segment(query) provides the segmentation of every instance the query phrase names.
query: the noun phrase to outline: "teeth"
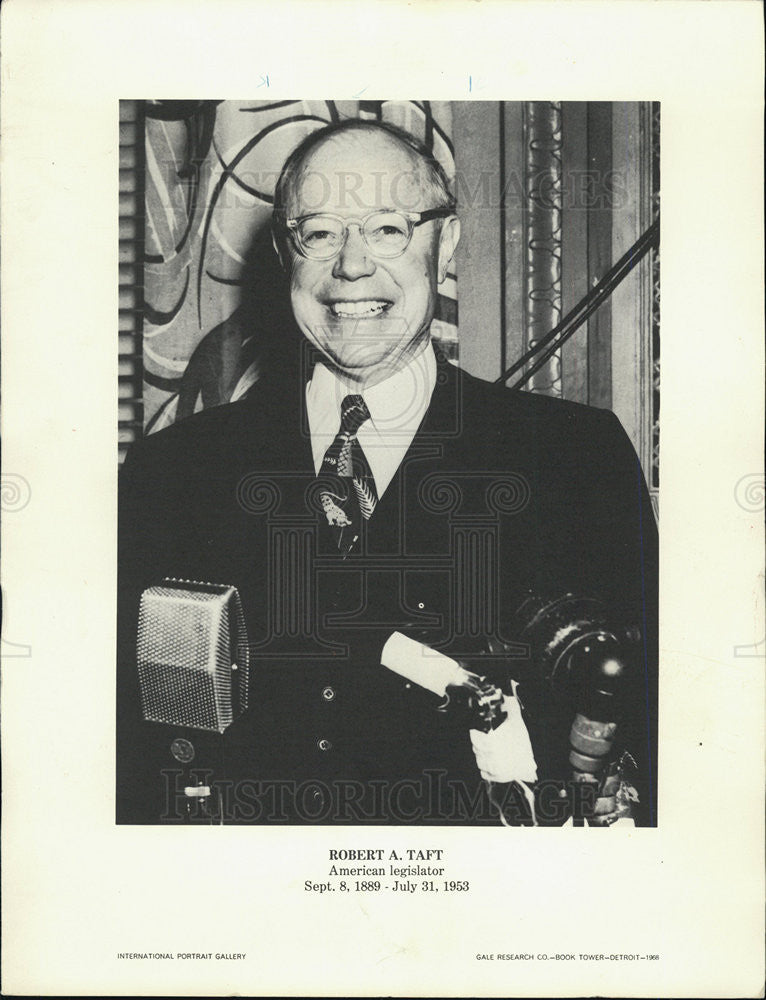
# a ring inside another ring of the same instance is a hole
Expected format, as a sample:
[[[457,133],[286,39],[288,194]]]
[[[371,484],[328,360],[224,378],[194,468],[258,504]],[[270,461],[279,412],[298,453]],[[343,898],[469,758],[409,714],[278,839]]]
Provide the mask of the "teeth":
[[[376,300],[365,300],[361,301],[348,301],[332,303],[331,309],[334,314],[339,317],[358,317],[375,315],[380,313],[387,307],[387,303]]]

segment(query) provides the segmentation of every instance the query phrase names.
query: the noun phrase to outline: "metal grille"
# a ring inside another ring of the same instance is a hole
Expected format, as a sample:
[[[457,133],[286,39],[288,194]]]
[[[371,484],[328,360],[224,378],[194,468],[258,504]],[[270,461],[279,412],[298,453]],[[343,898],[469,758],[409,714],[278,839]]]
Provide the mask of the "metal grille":
[[[139,615],[137,656],[143,715],[146,720],[222,732],[248,704],[249,654],[240,599],[235,587],[170,580],[146,590],[142,596]]]
[[[139,663],[139,674],[144,720],[221,732],[225,726],[219,728],[213,686],[213,677],[181,666],[150,661]]]

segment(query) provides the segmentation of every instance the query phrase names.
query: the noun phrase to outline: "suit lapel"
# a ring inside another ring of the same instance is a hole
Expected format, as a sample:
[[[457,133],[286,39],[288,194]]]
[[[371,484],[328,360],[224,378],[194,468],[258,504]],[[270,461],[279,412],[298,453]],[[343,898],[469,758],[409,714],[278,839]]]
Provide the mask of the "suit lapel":
[[[310,436],[305,410],[305,385],[295,372],[295,376],[264,379],[262,386],[247,399],[246,434],[248,456],[253,465],[267,473],[271,471],[285,472],[290,471],[300,474],[313,474],[314,470]]]
[[[419,536],[422,540],[430,534],[427,530],[428,514],[423,505],[420,490],[423,480],[429,475],[443,468],[450,443],[459,436],[461,425],[461,372],[449,364],[439,362],[436,383],[429,406],[392,480],[377,505],[369,525],[369,541],[371,550],[404,551],[404,532],[412,540]]]
[[[444,467],[445,457],[461,436],[463,415],[463,374],[452,365],[439,360],[435,387],[429,406],[395,475],[379,502],[368,526],[372,540],[378,538],[387,550],[400,542],[396,536],[403,516],[420,518],[423,513],[418,500],[418,485],[427,474]],[[299,495],[315,475],[310,435],[305,403],[305,382],[296,374],[262,383],[261,391],[255,391],[249,399],[246,420],[246,447],[242,465],[283,482],[285,477],[291,481],[290,507],[300,502]]]

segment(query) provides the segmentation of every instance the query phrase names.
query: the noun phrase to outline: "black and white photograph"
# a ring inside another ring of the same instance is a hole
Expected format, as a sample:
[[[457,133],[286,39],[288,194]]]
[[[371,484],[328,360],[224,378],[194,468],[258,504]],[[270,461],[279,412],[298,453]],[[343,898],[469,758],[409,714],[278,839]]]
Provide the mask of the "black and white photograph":
[[[650,102],[208,101],[122,101],[120,163],[120,598],[117,772],[117,822],[540,825],[657,824],[657,527],[659,472],[659,105]]]

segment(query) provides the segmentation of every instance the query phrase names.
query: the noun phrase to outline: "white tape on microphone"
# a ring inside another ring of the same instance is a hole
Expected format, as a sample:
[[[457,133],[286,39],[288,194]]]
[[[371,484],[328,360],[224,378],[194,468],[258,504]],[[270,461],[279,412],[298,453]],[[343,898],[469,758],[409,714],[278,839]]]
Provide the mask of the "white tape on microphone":
[[[462,686],[466,672],[457,661],[429,647],[398,632],[394,632],[387,641],[381,654],[381,664],[392,671],[441,697],[445,696],[448,685]]]

